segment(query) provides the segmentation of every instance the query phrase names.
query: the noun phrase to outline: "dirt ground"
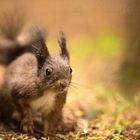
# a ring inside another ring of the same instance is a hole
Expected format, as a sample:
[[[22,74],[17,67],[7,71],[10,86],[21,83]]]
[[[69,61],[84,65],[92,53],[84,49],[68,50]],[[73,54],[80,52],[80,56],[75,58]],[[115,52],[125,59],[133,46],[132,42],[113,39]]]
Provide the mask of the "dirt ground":
[[[73,106],[73,108],[65,108],[64,113],[65,111],[65,122],[67,122],[67,124],[70,124],[69,128],[61,129],[56,130],[55,134],[51,134],[46,138],[43,137],[42,133],[42,129],[36,127],[36,133],[33,135],[28,135],[17,132],[17,128],[12,124],[9,124],[13,131],[5,132],[0,132],[0,139],[3,140],[140,140],[140,115],[138,114],[138,110],[133,106],[129,106],[122,111],[121,114],[114,114],[110,112],[106,113],[102,112],[98,112],[91,120],[91,113],[86,111],[80,106],[75,105],[77,106]]]

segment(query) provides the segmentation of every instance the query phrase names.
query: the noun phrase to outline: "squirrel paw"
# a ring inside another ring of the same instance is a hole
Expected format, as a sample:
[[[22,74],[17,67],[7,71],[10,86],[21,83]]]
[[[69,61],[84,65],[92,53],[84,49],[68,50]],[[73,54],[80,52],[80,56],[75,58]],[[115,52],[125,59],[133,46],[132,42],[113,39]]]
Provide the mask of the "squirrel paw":
[[[71,123],[65,123],[63,122],[62,124],[58,125],[58,126],[55,130],[55,131],[60,132],[64,132],[75,131],[74,125],[75,127],[75,125]]]
[[[23,132],[29,134],[33,134],[34,132],[34,127],[33,123],[29,122],[27,122],[23,121],[21,124],[22,133]]]

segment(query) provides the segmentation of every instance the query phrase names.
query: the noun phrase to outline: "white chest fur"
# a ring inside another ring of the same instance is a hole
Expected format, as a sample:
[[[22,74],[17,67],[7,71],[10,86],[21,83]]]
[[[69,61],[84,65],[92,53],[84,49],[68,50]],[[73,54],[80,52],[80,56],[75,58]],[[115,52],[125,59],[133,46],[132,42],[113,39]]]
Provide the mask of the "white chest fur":
[[[31,102],[31,106],[33,110],[34,111],[38,111],[42,114],[46,114],[46,115],[51,112],[52,109],[54,108],[56,95],[57,93],[52,91],[48,91],[44,93],[43,96],[40,97],[32,101]]]

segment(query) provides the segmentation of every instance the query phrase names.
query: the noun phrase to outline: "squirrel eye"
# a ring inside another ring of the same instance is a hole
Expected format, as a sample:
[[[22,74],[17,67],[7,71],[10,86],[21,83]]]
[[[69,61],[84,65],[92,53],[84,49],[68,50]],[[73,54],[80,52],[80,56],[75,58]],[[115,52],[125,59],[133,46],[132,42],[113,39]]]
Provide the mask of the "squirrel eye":
[[[48,68],[46,70],[46,75],[48,76],[52,73],[52,69]]]
[[[72,68],[70,68],[70,73],[72,73]]]

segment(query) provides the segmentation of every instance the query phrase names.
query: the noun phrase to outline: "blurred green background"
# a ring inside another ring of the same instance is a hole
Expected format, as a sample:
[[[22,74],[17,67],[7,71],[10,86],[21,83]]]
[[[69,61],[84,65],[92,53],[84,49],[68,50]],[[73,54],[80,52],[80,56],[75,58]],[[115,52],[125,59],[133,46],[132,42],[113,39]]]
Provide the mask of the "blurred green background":
[[[105,100],[105,104],[108,104],[110,108],[114,110],[113,105],[121,102],[125,104],[124,98],[133,97],[134,101],[138,103],[139,101],[139,90],[140,64],[139,60],[140,56],[139,37],[139,25],[140,21],[139,14],[140,10],[139,6],[138,6],[140,2],[137,0],[132,1],[128,0],[81,0],[60,0],[62,1],[54,0],[16,0],[0,0],[0,11],[8,10],[14,7],[21,10],[26,11],[27,15],[27,20],[25,30],[29,27],[33,25],[37,25],[45,27],[48,31],[48,37],[47,41],[48,47],[52,52],[58,52],[57,35],[59,30],[63,30],[66,34],[67,38],[67,43],[70,51],[71,59],[71,63],[73,70],[73,79],[68,100],[68,104],[75,102],[81,102],[84,100],[85,104],[93,104],[97,102],[101,105]]]

